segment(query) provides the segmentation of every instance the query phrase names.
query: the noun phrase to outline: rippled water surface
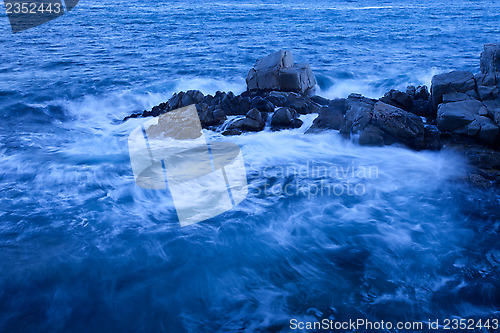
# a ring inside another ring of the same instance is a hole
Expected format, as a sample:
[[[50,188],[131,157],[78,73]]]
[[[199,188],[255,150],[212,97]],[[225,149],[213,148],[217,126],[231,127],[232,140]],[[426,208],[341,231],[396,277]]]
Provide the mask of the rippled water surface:
[[[251,193],[238,207],[206,222],[180,228],[169,191],[144,190],[135,185],[128,154],[127,137],[143,120],[119,121],[129,113],[149,108],[169,98],[174,91],[196,89],[212,94],[217,90],[243,92],[245,75],[256,59],[278,49],[291,48],[297,61],[311,63],[320,87],[317,93],[328,98],[343,97],[354,91],[376,98],[391,88],[403,89],[409,84],[428,84],[433,74],[453,69],[478,71],[482,44],[500,40],[500,8],[497,2],[471,1],[425,1],[417,3],[398,1],[296,1],[277,3],[266,1],[229,2],[217,1],[81,1],[73,11],[51,22],[13,36],[4,13],[0,21],[0,332],[216,332],[287,332],[291,318],[307,321],[329,318],[339,320],[363,318],[391,321],[424,321],[449,318],[498,318],[500,303],[499,192],[468,187],[460,181],[468,167],[464,160],[448,152],[413,152],[400,147],[366,148],[342,140],[336,132],[302,135],[314,117],[304,117],[304,127],[291,131],[254,133],[225,139],[240,144],[246,164]],[[332,172],[327,176],[310,171],[315,168]],[[206,132],[209,139],[220,140],[218,133]]]

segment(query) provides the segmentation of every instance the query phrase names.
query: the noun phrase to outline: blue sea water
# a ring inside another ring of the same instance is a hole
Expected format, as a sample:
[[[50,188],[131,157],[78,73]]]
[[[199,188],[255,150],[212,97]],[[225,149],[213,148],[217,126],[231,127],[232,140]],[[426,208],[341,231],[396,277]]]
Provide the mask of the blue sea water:
[[[211,94],[218,90],[243,92],[246,73],[257,59],[279,49],[291,49],[297,61],[310,63],[319,84],[318,94],[327,98],[346,97],[351,91],[377,98],[390,89],[429,83],[433,74],[456,69],[477,72],[482,45],[500,39],[500,3],[493,1],[282,1],[83,1],[61,18],[21,33],[12,34],[5,13],[0,16],[0,332],[289,332],[291,319],[313,321],[329,318],[337,321],[362,318],[390,321],[414,321],[498,318],[500,303],[500,195],[496,190],[473,188],[461,181],[468,167],[466,161],[449,152],[415,152],[399,147],[366,148],[341,139],[337,132],[302,135],[314,117],[304,117],[304,125],[297,130],[247,134],[227,139],[240,145],[247,165],[249,187],[279,189],[269,193],[252,191],[238,207],[207,221],[181,229],[169,191],[147,191],[135,186],[128,153],[127,137],[143,120],[120,121],[128,114],[153,107],[179,90],[198,89]],[[347,172],[324,178],[310,172],[282,172],[310,168],[311,164],[335,171],[372,167],[377,173],[364,177]],[[361,184],[364,193],[317,194],[311,191],[323,180],[329,185]],[[289,183],[296,192],[291,195],[278,191]],[[221,139],[217,133],[206,132],[211,139]]]

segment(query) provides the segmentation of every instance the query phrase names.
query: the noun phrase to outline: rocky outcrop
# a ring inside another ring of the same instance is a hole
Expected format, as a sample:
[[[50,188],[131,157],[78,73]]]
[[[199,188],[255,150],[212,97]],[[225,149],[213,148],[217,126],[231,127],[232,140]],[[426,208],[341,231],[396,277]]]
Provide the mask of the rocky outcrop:
[[[246,79],[247,87],[247,91],[255,91],[259,90],[266,91],[281,91],[290,92],[309,93],[313,91],[316,84],[316,81],[309,64],[294,64],[292,52],[288,50],[281,50],[265,57],[257,61],[253,68],[249,72]]]
[[[143,112],[132,114],[124,119],[154,116],[195,103],[203,128],[219,131],[224,135],[238,135],[244,132],[256,132],[264,130],[267,123],[271,130],[281,130],[301,127],[303,123],[299,116],[314,113],[318,113],[307,133],[315,133],[327,130],[338,130],[346,138],[355,138],[359,144],[374,146],[403,144],[415,150],[428,149],[436,150],[444,147],[464,153],[474,168],[469,179],[477,183],[500,185],[500,98],[499,45],[486,45],[481,57],[481,73],[474,75],[469,71],[456,71],[433,76],[430,94],[426,86],[409,86],[406,91],[392,90],[379,99],[370,99],[358,94],[352,94],[346,99],[331,99],[309,95],[315,84],[314,78],[309,66],[295,65],[290,51],[278,51],[258,61],[247,77],[248,90],[239,95],[219,91],[212,95],[206,95],[196,90],[176,93],[169,100]]]

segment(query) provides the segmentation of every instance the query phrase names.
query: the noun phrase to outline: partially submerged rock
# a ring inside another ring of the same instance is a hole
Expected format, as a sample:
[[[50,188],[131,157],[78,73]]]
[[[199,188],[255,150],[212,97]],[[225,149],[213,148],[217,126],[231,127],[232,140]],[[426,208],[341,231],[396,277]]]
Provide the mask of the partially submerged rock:
[[[321,130],[340,130],[345,123],[344,115],[346,111],[346,106],[345,99],[337,99],[327,103],[319,109],[319,113],[317,118],[313,122],[312,126],[305,133],[310,133],[317,132]],[[329,100],[324,99],[325,102]]]
[[[299,114],[293,108],[281,107],[276,110],[272,116],[271,121],[271,127],[273,130],[284,129],[296,128],[300,127],[303,123],[299,118]]]
[[[359,143],[363,145],[386,145],[396,143],[401,143],[418,150],[425,148],[424,124],[420,117],[391,105],[355,94],[351,94],[346,101],[347,111],[345,118],[345,125],[341,131],[346,136],[355,135],[359,135]]]
[[[262,116],[261,112],[258,109],[254,108],[247,113],[245,117],[237,120],[230,124],[228,130],[234,129],[238,131],[251,131],[255,132],[262,131],[265,125],[265,121]]]

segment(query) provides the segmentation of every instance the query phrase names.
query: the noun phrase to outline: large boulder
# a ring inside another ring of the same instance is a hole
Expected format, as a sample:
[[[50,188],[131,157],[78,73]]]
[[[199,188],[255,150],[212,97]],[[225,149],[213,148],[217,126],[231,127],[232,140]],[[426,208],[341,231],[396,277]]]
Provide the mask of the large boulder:
[[[500,72],[500,44],[484,44],[484,50],[481,54],[480,61],[480,66],[481,72],[485,74],[492,73],[496,73]]]
[[[287,91],[304,93],[309,93],[313,91],[316,84],[316,81],[309,64],[294,64],[292,53],[288,50],[281,50],[265,57],[257,61],[253,68],[249,72],[246,79],[248,91],[264,90],[265,91]]]
[[[265,126],[265,122],[260,111],[255,108],[249,111],[244,118],[238,119],[232,123],[228,126],[227,130],[247,131],[251,131],[255,132],[263,130]]]
[[[299,115],[294,109],[285,107],[281,107],[276,110],[273,115],[271,119],[271,128],[274,130],[284,129],[297,128],[299,127],[304,123],[299,119]]]
[[[469,97],[476,97],[475,86],[476,86],[474,76],[471,72],[465,71],[453,71],[453,72],[435,75],[432,79],[431,92],[431,96],[432,106],[434,110],[437,110],[439,104],[443,103],[443,101],[450,100],[450,96],[446,96],[449,94],[463,93]],[[459,97],[463,99],[463,96]]]
[[[495,122],[486,116],[489,114],[487,107],[479,101],[475,100],[461,101],[443,104],[439,105],[437,123],[439,130],[470,137],[474,137],[488,144],[494,144],[498,139],[500,132],[498,125],[494,123]]]

